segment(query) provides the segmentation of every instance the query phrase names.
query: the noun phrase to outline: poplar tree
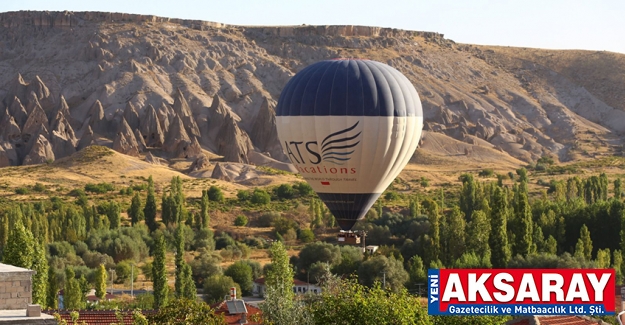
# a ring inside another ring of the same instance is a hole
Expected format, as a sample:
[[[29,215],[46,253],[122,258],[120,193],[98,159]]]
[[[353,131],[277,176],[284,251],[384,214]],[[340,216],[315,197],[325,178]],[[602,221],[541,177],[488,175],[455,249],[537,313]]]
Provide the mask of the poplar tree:
[[[144,219],[143,215],[141,197],[140,199],[139,192],[135,192],[135,194],[132,199],[131,204],[131,205],[128,211],[128,215],[129,215],[131,220],[131,224],[134,226],[135,225],[139,222]]]
[[[511,256],[510,250],[508,245],[507,224],[507,217],[508,211],[506,198],[503,190],[499,187],[497,187],[494,194],[491,215],[491,235],[489,240],[491,249],[491,262],[494,268],[505,268]]]
[[[45,308],[46,304],[46,300],[48,281],[48,272],[49,266],[46,258],[45,247],[42,242],[34,242],[34,251],[32,267],[31,267],[35,272],[32,277],[32,300],[34,304],[38,304]]]
[[[203,190],[202,193],[201,204],[200,221],[196,226],[197,229],[208,228],[210,223],[209,206],[209,201],[208,194],[206,190]]]
[[[580,239],[583,245],[584,257],[588,260],[590,261],[592,257],[593,246],[589,231],[587,226],[585,224],[581,226],[580,233]]]
[[[616,269],[615,270],[616,278],[616,283],[618,284],[622,283],[623,279],[623,259],[622,255],[621,250],[614,250],[613,253],[612,264],[612,268]]]
[[[158,233],[155,239],[154,254],[154,260],[152,264],[152,274],[154,293],[154,308],[158,309],[167,305],[169,289],[167,282],[167,278],[165,254],[165,242],[162,234]]]
[[[106,294],[106,284],[107,278],[108,276],[104,265],[100,264],[96,272],[95,281],[95,295],[99,298],[103,300]]]
[[[184,257],[184,238],[183,233],[182,224],[178,224],[175,234],[175,242],[176,246],[175,259],[175,292],[176,296],[181,297],[183,289],[182,272],[183,265],[185,264]]]
[[[440,217],[439,213],[438,206],[434,200],[428,198],[423,201],[423,206],[429,219],[430,225],[429,237],[430,237],[429,261],[435,261],[440,259],[441,246],[440,241]]]
[[[118,229],[120,226],[121,220],[120,209],[119,205],[115,202],[113,201],[109,201],[107,212],[107,217],[109,221],[110,225],[110,229]]]
[[[58,281],[56,273],[52,267],[49,267],[48,272],[47,281],[48,279],[47,291],[46,302],[45,307],[52,309],[58,309],[58,292],[59,288],[58,285]]]
[[[476,207],[476,185],[472,174],[462,174],[462,188],[460,198],[460,208],[465,215],[468,220],[472,220],[472,215]]]
[[[464,254],[466,248],[465,243],[465,232],[466,224],[462,213],[458,207],[454,207],[454,208],[448,217],[446,224],[447,231],[446,229],[447,236],[446,240],[448,248],[447,251],[448,252],[446,260],[450,264]]]
[[[75,273],[72,267],[68,267],[65,271],[66,279],[64,291],[63,300],[64,308],[68,310],[77,310],[83,308],[82,290],[79,282],[75,277]]]
[[[5,246],[2,257],[2,263],[29,269],[32,267],[34,256],[34,240],[29,230],[27,230],[19,218],[13,225],[9,233],[6,246]]]
[[[467,251],[475,253],[478,256],[482,257],[487,255],[490,256],[491,252],[489,244],[489,237],[491,226],[485,213],[481,210],[477,210],[473,212],[473,216],[467,227]]]
[[[148,193],[146,199],[146,203],[144,207],[143,212],[146,224],[150,230],[152,232],[157,229],[156,217],[157,209],[156,201],[155,196],[155,191],[152,176],[148,177]]]
[[[528,255],[532,250],[533,222],[532,217],[532,213],[528,198],[527,182],[521,182],[517,189],[515,210],[516,218],[518,221],[518,226],[515,232],[515,246],[516,254],[519,254],[524,257]]]
[[[620,200],[621,199],[623,195],[622,182],[620,178],[618,178],[614,180],[614,196],[615,198]]]

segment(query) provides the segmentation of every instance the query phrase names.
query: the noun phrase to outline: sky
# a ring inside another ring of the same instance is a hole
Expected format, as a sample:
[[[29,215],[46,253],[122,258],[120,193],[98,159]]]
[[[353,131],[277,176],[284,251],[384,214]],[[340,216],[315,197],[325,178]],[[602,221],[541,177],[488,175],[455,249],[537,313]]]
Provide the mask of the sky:
[[[94,1],[80,0],[34,0],[20,1],[0,0],[0,12],[24,10],[77,11],[102,11],[157,15],[165,17],[203,20],[238,25],[364,25],[443,33],[446,38],[459,43],[557,49],[582,49],[625,53],[625,1],[621,0],[197,0],[153,0],[149,1],[119,0]]]

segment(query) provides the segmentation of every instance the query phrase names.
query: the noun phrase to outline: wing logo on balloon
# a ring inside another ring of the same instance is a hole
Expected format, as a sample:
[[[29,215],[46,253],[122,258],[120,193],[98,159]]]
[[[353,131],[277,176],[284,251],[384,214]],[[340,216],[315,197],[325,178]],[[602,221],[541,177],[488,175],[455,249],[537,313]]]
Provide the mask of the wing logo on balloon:
[[[355,130],[360,122],[358,121],[352,126],[329,135],[322,141],[321,148],[321,155],[323,161],[337,165],[342,165],[351,159],[351,155],[355,152],[355,148],[360,142],[361,131]]]

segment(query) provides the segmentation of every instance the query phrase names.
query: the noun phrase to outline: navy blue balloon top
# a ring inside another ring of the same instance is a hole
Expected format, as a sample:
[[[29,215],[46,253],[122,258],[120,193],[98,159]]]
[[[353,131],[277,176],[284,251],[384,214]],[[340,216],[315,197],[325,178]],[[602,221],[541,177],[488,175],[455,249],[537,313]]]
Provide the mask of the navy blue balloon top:
[[[276,109],[276,116],[422,116],[421,105],[415,105],[419,100],[417,94],[409,80],[397,70],[385,64],[376,61],[352,59],[338,59],[317,62],[305,68],[299,72],[287,83],[280,96]]]

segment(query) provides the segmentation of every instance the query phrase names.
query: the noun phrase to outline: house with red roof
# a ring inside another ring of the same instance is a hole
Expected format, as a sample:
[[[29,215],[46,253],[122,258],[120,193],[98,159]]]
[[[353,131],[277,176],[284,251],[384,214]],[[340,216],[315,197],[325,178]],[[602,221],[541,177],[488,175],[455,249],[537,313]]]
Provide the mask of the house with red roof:
[[[321,293],[321,287],[297,279],[293,279],[293,292],[297,294],[303,294],[309,291],[315,293]],[[261,277],[253,281],[252,293],[254,297],[263,297],[266,291],[265,278]]]
[[[575,316],[571,315],[569,316],[528,316],[524,317],[516,318],[507,322],[506,321],[506,325],[609,325],[609,324],[600,320],[585,316]]]

